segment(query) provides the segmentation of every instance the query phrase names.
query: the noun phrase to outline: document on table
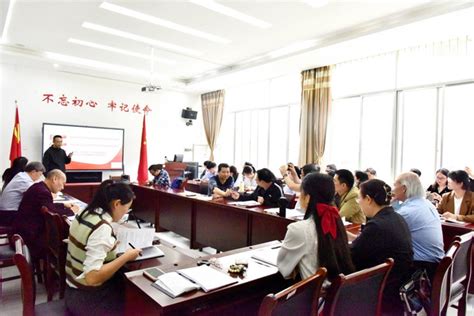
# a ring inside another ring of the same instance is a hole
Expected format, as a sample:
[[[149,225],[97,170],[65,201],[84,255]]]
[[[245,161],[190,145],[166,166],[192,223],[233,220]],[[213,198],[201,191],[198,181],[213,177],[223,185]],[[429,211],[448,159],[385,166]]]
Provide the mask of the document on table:
[[[121,253],[130,248],[129,243],[131,243],[134,247],[139,248],[144,248],[152,246],[154,235],[155,237],[155,228],[138,228],[128,223],[119,224],[117,223],[111,223],[113,228],[118,241],[119,241],[116,250],[117,253]]]
[[[287,207],[286,212],[286,218],[290,218],[303,219],[305,214],[306,213],[302,210],[298,209],[288,209]],[[270,208],[263,210],[268,213],[278,215],[279,211],[279,208]]]
[[[158,280],[152,285],[158,288],[173,298],[190,291],[201,288],[203,291],[207,292],[229,285],[239,282],[236,279],[231,277],[227,274],[218,270],[205,265],[179,270],[175,272],[166,273],[158,277]]]
[[[273,266],[277,266],[277,259],[279,251],[281,247],[281,243],[280,245],[274,246],[274,247],[257,250],[252,254],[251,258],[256,259],[271,265]]]
[[[237,283],[237,279],[232,278],[226,273],[217,270],[206,265],[202,265],[196,267],[178,270],[179,274],[189,279],[197,284],[206,292],[226,286],[232,284]]]
[[[165,255],[161,249],[160,249],[156,246],[151,246],[149,247],[141,248],[142,250],[141,254],[134,260],[132,261],[138,261],[155,258],[162,257],[166,256]]]
[[[156,281],[151,285],[162,291],[170,297],[175,298],[180,295],[191,291],[199,289],[200,287],[199,285],[194,283],[182,276],[176,272],[170,272],[162,275],[158,277],[157,281]]]
[[[240,206],[250,207],[254,206],[258,206],[261,204],[256,201],[252,200],[247,200],[249,201],[244,201],[228,202],[227,204],[231,205]]]

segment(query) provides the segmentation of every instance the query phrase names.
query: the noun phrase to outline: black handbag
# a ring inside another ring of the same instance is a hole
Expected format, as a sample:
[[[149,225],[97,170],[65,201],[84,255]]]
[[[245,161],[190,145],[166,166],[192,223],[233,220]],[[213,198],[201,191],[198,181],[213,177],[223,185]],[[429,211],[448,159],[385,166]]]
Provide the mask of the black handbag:
[[[424,308],[427,313],[429,312],[431,304],[431,283],[427,273],[425,269],[419,269],[414,272],[410,279],[404,284],[400,288],[400,296],[404,306],[405,312],[410,315],[415,315],[419,312]]]

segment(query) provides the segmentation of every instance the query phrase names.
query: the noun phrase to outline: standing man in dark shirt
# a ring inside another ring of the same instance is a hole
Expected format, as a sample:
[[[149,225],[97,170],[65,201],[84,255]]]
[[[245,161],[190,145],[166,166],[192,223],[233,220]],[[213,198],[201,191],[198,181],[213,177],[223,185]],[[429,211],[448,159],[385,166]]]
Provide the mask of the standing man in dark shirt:
[[[66,152],[61,148],[62,144],[62,135],[55,135],[53,138],[53,143],[51,147],[46,150],[43,156],[43,164],[46,169],[46,174],[51,170],[58,169],[64,172],[66,171],[65,165],[70,163],[73,152],[69,153],[69,155],[66,155]]]

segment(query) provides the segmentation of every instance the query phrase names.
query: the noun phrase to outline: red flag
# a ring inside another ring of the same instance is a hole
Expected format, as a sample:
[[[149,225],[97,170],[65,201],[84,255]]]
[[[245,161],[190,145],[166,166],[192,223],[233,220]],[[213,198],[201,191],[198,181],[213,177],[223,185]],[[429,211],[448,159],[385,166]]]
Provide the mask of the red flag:
[[[21,147],[20,128],[19,115],[18,111],[18,107],[16,107],[15,123],[14,125],[12,139],[11,144],[10,155],[9,160],[10,158],[11,163],[13,163],[13,160],[21,156]]]
[[[145,184],[148,180],[148,171],[147,152],[147,148],[146,129],[145,114],[143,118],[142,136],[141,140],[140,159],[138,169],[138,174],[137,179],[139,184]]]

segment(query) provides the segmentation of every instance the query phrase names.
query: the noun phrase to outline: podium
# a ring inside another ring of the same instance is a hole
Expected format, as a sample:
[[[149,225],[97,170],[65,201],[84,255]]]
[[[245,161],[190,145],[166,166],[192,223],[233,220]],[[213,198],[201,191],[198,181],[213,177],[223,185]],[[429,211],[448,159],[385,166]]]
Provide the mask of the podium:
[[[183,177],[186,169],[187,165],[186,163],[178,162],[168,162],[164,164],[164,168],[168,173],[170,177],[170,181],[172,181],[176,178],[179,177]]]

